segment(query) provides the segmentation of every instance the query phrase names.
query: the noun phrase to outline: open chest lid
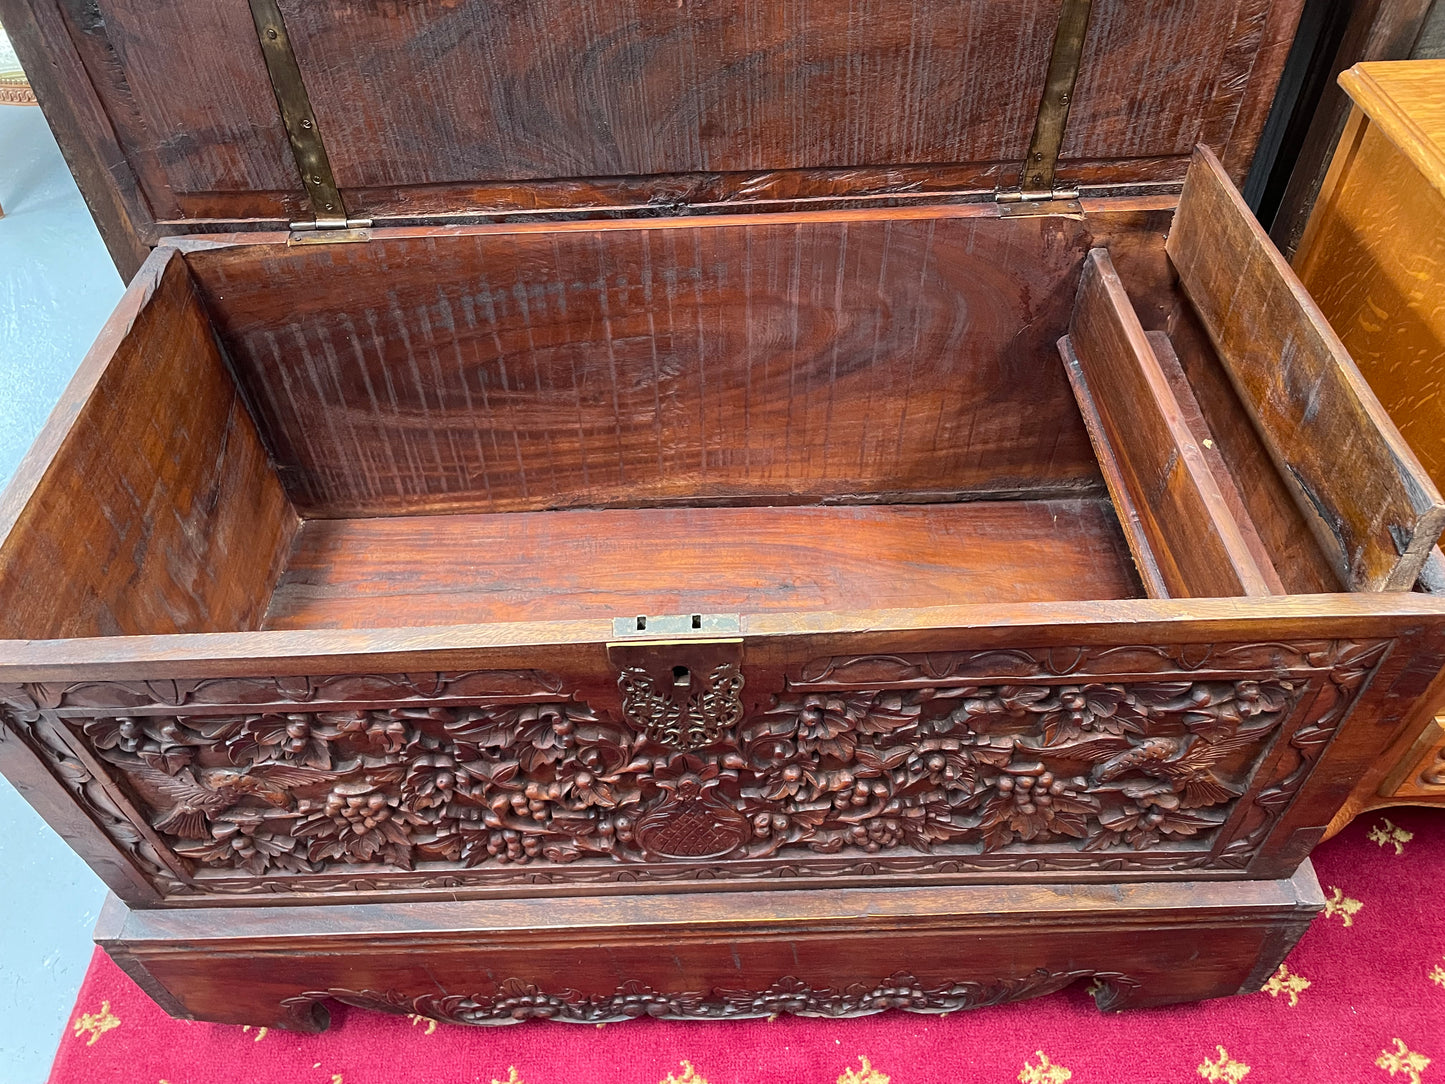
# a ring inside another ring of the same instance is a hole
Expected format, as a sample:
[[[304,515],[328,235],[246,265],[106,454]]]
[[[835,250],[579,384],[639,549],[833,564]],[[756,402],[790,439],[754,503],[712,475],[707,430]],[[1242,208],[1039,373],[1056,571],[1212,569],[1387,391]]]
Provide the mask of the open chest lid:
[[[1048,195],[1052,192],[1133,193],[1178,186],[1197,142],[1213,148],[1237,180],[1249,166],[1304,0],[578,0],[0,0],[0,14],[117,261],[127,271],[162,237],[177,233],[481,221],[507,216],[671,214]]]

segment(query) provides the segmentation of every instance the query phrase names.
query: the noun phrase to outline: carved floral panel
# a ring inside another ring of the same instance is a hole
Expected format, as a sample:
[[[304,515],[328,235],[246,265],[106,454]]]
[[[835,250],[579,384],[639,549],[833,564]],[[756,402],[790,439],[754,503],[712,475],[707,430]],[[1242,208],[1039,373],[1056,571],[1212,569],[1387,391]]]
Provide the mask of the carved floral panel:
[[[51,762],[86,777],[75,792],[82,802],[103,788],[112,826],[127,822],[128,846],[172,892],[368,888],[386,881],[414,886],[677,878],[1065,868],[1240,868],[1295,793],[1387,645],[1326,643],[1291,648],[1230,646],[1190,659],[1186,649],[1142,648],[1076,654],[981,653],[818,660],[784,689],[744,712],[710,713],[708,725],[663,725],[665,704],[638,727],[568,697],[560,679],[528,672],[146,685],[26,686],[5,691],[13,722]]]

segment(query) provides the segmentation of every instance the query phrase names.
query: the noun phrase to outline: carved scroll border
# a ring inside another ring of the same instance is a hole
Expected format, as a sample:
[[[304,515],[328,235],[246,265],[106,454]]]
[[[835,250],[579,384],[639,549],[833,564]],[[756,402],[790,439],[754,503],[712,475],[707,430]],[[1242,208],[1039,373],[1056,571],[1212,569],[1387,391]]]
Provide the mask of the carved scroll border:
[[[62,717],[83,717],[99,711],[141,715],[170,713],[182,709],[188,714],[224,713],[302,705],[314,710],[333,705],[381,704],[403,706],[415,703],[436,704],[456,700],[472,703],[510,703],[570,698],[563,679],[546,671],[524,669],[409,673],[389,675],[362,674],[315,677],[259,677],[176,680],[47,682],[0,687],[0,705],[9,704],[13,709],[52,711]]]

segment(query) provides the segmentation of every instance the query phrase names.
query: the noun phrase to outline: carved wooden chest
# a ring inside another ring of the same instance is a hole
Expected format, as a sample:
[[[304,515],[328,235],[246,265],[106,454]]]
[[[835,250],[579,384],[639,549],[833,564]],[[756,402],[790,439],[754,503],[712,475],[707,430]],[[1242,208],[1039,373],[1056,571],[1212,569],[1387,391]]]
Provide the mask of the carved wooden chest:
[[[327,999],[468,1021],[955,1010],[1097,981],[1102,1006],[1161,1003],[1258,987],[1322,903],[1306,856],[1373,757],[1406,726],[1445,658],[1445,604],[1416,583],[1445,521],[1441,498],[1231,184],[1248,164],[1301,5],[1295,0],[1207,0],[1148,8],[1113,0],[773,4],[741,0],[615,4],[519,2],[0,0],[0,10],[119,261],[140,271],[0,505],[0,766],[115,890],[97,938],[170,1011],[206,1019],[320,1027]]]

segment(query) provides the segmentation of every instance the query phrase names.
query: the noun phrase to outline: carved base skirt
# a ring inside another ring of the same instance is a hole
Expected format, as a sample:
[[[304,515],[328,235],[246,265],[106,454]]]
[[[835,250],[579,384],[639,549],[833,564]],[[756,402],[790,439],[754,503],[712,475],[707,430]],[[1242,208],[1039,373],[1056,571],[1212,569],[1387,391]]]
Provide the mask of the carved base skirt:
[[[316,1031],[329,1024],[328,1002],[486,1026],[543,1018],[594,1024],[640,1017],[725,1019],[776,1015],[855,1016],[896,1008],[923,1013],[949,1012],[1037,996],[1086,980],[1102,1010],[1150,1006],[1253,991],[1267,980],[1325,902],[1307,861],[1291,879],[736,892],[686,892],[538,899],[247,908],[132,910],[113,897],[102,915],[95,938],[149,994],[176,1017]]]

